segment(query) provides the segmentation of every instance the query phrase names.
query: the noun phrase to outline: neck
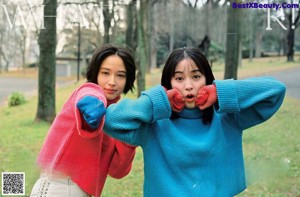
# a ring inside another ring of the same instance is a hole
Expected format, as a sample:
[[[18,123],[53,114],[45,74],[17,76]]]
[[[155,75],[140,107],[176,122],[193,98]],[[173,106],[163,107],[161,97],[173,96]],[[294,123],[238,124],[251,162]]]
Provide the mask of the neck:
[[[111,100],[107,100],[107,107],[111,104],[115,103],[120,100],[121,96],[116,97],[115,99]]]

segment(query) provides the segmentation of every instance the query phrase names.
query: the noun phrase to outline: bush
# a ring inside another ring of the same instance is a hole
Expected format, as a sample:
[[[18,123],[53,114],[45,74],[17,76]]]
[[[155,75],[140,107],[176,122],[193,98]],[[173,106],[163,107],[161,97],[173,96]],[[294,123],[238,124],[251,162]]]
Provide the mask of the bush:
[[[8,106],[11,107],[20,105],[22,104],[26,102],[24,101],[26,101],[24,96],[23,94],[18,92],[16,92],[12,93],[9,97],[8,102]]]
[[[81,76],[85,78],[86,78],[87,67],[85,66],[86,67],[81,67],[80,72]]]
[[[34,68],[38,66],[38,65],[35,61],[34,63],[30,63],[26,65],[28,68]]]
[[[209,51],[209,55],[208,60],[211,62],[221,61],[224,60],[225,56],[225,51],[224,53],[225,49],[224,46],[221,45],[216,42],[212,41],[211,40]]]

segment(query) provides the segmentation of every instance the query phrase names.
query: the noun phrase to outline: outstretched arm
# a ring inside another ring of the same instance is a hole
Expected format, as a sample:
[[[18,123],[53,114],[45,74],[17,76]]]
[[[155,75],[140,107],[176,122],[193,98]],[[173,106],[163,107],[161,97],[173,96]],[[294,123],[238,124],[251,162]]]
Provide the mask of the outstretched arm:
[[[104,93],[101,87],[95,84],[91,83],[85,83],[74,93],[75,95],[73,102],[73,106],[75,109],[76,124],[79,135],[86,138],[91,138],[97,136],[101,132],[104,125],[105,117],[104,115],[106,110],[105,108],[107,104],[106,97],[105,99]]]
[[[255,78],[250,78],[242,80],[216,80],[215,82],[217,90],[218,102],[218,112],[224,112],[230,114],[237,122],[241,129],[245,129],[263,122],[270,118],[274,113],[278,110],[282,103],[285,95],[286,88],[284,84],[277,80],[273,78],[269,77],[259,77]]]
[[[142,94],[139,98],[135,100],[129,99],[124,99],[116,104],[112,104],[107,108],[106,117],[106,122],[104,127],[104,131],[108,134],[115,138],[130,144],[135,145],[141,145],[143,141],[146,137],[148,133],[148,130],[154,122],[161,119],[168,118],[171,116],[171,109],[166,92],[162,86],[157,86],[153,88],[142,93]]]

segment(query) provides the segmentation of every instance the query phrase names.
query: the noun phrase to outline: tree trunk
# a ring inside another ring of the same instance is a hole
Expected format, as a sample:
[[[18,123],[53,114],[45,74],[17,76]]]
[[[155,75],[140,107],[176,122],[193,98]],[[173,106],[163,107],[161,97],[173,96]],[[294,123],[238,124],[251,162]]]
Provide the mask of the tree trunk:
[[[261,57],[262,50],[261,46],[263,34],[262,32],[257,32],[256,36],[255,49],[255,57],[257,58]]]
[[[239,18],[239,9],[236,9],[228,8],[227,17],[227,31],[226,48],[225,67],[225,71],[224,78],[227,79],[231,78],[236,79],[237,79],[238,62],[239,54],[239,41],[240,37]]]
[[[151,13],[150,12],[150,3],[153,1],[151,0],[139,0],[142,2],[140,3],[142,7],[140,8],[143,10],[142,13],[143,17],[141,18],[143,19],[141,24],[143,29],[142,40],[144,48],[144,55],[145,60],[144,64],[145,68],[145,75],[148,71],[149,72],[151,64],[150,63],[150,42],[149,36],[147,32],[150,32],[149,26],[150,28],[149,21],[149,15],[153,14]]]
[[[137,54],[136,52],[138,59],[137,64],[138,70],[137,75],[138,95],[139,97],[141,94],[141,92],[145,90],[145,79],[147,58],[146,57],[146,51],[145,32],[143,22],[145,18],[145,13],[147,0],[140,0],[140,8],[138,14],[138,27],[137,25],[138,31],[138,45],[137,50],[138,48]]]
[[[239,48],[238,63],[238,67],[242,67],[242,58],[243,60],[242,55],[242,39],[239,39]]]
[[[249,62],[252,62],[253,60],[253,54],[254,45],[253,43],[254,41],[253,36],[254,38],[253,34],[254,30],[253,32],[254,22],[253,17],[254,17],[252,13],[250,16],[250,26],[249,41]]]
[[[137,0],[133,0],[128,4],[127,8],[126,17],[127,23],[126,36],[125,40],[126,44],[126,47],[134,53],[136,49],[137,45],[137,7]],[[134,56],[136,55],[134,54],[133,54]]]
[[[278,40],[278,47],[277,54],[278,52],[278,57],[280,57],[282,48],[282,39],[280,35],[280,38]]]
[[[26,30],[24,30],[20,36],[21,37],[20,50],[20,51],[22,55],[22,63],[23,73],[25,76],[26,70],[26,45],[27,35],[25,34],[27,34]]]
[[[45,29],[41,29],[38,40],[40,50],[39,65],[38,90],[38,107],[36,116],[36,120],[43,120],[48,122],[52,122],[55,117],[55,93],[56,71],[56,65],[55,61],[56,57],[55,55],[56,43],[56,16],[57,0],[44,0],[44,21]]]
[[[292,8],[291,10],[288,17],[289,24],[287,36],[287,61],[290,62],[294,61],[294,50],[295,34],[295,30],[296,26],[293,24],[292,17]],[[295,19],[298,20],[300,19]]]
[[[287,38],[287,61],[290,62],[294,61],[294,39],[295,35],[294,30],[295,29],[289,28]]]
[[[283,55],[287,55],[287,36],[284,36],[284,38],[282,38],[282,43],[283,51]]]
[[[106,44],[110,42],[109,32],[111,25],[111,21],[112,15],[109,10],[109,5],[108,0],[103,0],[103,8],[104,24],[104,44]]]
[[[250,37],[249,46],[249,62],[252,62],[253,60],[253,36],[251,33]]]
[[[169,40],[169,51],[172,52],[174,48],[175,33],[174,30],[174,15],[176,15],[172,12],[169,12],[170,16],[169,15],[170,28],[169,35],[170,33]],[[171,1],[169,2],[170,6],[170,10],[174,10],[175,6],[174,4],[176,3],[175,1]]]
[[[2,33],[0,31],[0,75],[2,72],[3,67],[2,64],[2,56],[4,56],[2,49],[3,37]]]
[[[147,60],[149,60],[149,70],[146,72],[150,73],[151,69],[156,68],[157,66],[157,34],[156,19],[157,17],[152,13],[156,13],[157,12],[155,4],[155,2],[151,1],[150,5],[149,3],[148,14],[148,27],[149,31],[148,32],[148,36],[150,41],[149,44],[148,57],[151,57]]]
[[[128,4],[127,9],[126,18],[127,22],[126,37],[126,47],[132,52],[136,62],[137,68],[138,71],[139,69],[139,57],[137,51],[137,47],[138,43],[137,40],[138,36],[138,32],[137,5],[137,0],[133,0]],[[139,83],[136,84],[139,86]]]
[[[207,0],[206,6],[205,4],[206,9],[204,9],[205,13],[205,35],[211,36],[210,35],[210,16],[209,18],[211,11],[211,1],[213,0]]]

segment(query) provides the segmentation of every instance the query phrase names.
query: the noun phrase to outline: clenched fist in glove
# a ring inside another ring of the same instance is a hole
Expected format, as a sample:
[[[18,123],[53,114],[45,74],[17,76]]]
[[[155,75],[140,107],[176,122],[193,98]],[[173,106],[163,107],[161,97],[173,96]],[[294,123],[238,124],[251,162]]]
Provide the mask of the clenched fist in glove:
[[[81,113],[86,123],[94,130],[96,130],[99,126],[102,119],[106,112],[106,109],[102,101],[97,98],[98,97],[92,96],[86,96],[79,100],[78,104],[77,102],[77,107]]]
[[[167,94],[172,110],[172,111],[179,112],[185,107],[185,102],[183,97],[181,93],[178,89],[169,89],[171,90],[166,90]]]
[[[197,95],[195,102],[195,105],[198,107],[204,105],[208,98],[208,93],[201,88],[200,88]]]
[[[217,99],[217,94],[215,85],[213,84],[214,85],[209,85],[203,86],[203,87],[199,89],[197,97],[196,104],[201,110],[203,110],[211,106],[215,103],[216,103]]]

